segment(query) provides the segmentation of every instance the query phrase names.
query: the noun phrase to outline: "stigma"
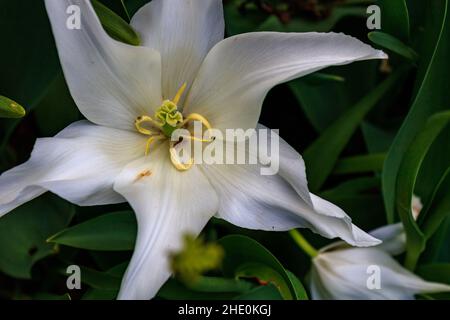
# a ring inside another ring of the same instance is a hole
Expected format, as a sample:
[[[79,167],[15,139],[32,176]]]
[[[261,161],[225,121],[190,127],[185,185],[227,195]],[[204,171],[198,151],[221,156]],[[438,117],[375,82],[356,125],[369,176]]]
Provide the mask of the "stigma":
[[[147,115],[139,116],[135,121],[135,127],[138,132],[149,137],[145,149],[145,155],[149,155],[151,147],[155,142],[163,140],[171,139],[172,135],[175,130],[184,128],[191,122],[198,121],[207,129],[213,129],[206,118],[201,115],[196,113],[192,113],[185,117],[183,115],[178,106],[179,103],[186,89],[187,85],[185,82],[180,88],[172,100],[164,100],[159,108],[157,109],[153,118]],[[177,154],[175,147],[179,141],[170,141],[170,146],[169,150],[171,162],[177,170],[182,171],[189,170],[193,164],[192,158],[188,163],[182,163]],[[181,139],[199,140],[192,135],[182,136]],[[211,142],[210,140],[206,141],[201,140],[204,142]]]

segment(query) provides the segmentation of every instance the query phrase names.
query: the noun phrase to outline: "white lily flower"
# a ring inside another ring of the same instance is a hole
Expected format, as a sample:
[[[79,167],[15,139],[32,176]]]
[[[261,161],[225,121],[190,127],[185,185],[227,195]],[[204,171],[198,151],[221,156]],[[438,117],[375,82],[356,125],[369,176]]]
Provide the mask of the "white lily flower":
[[[53,138],[38,139],[29,161],[3,174],[0,178],[0,216],[49,190],[78,205],[88,206],[129,202],[137,215],[138,233],[134,254],[124,277],[119,295],[120,299],[151,299],[170,275],[166,253],[180,249],[182,235],[186,233],[199,234],[210,218],[215,215],[241,227],[274,231],[282,231],[304,226],[328,238],[339,237],[352,245],[369,246],[380,242],[352,224],[350,219],[342,210],[308,191],[304,163],[300,155],[283,140],[280,149],[280,170],[278,175],[262,177],[253,165],[182,166],[169,152],[173,146],[166,138],[175,125],[179,127],[194,119],[217,129],[256,128],[264,96],[273,86],[332,65],[341,65],[360,60],[387,58],[385,54],[351,37],[341,34],[264,32],[243,34],[222,40],[225,32],[221,0],[154,0],[139,10],[132,20],[132,25],[139,33],[144,43],[136,47],[117,42],[105,33],[89,1],[85,0],[45,0],[64,73],[72,95],[79,109],[88,120],[74,123]],[[70,4],[81,8],[81,30],[66,29],[67,9]],[[147,125],[156,124],[159,131],[154,135]]]
[[[372,235],[384,242],[379,246],[367,248],[358,248],[350,247],[342,242],[332,244],[320,250],[318,255],[312,261],[312,268],[310,278],[312,299],[337,300],[407,300],[414,299],[414,294],[445,292],[450,291],[450,286],[426,281],[401,266],[392,256],[400,254],[405,251],[406,239],[402,224],[396,224],[383,227],[373,231]]]

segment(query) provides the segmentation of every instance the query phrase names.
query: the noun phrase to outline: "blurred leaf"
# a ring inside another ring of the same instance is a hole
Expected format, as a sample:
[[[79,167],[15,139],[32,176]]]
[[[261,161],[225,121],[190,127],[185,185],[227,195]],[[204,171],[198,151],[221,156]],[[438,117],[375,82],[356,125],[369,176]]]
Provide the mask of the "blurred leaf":
[[[319,21],[304,19],[306,18],[295,18],[284,25],[277,16],[270,16],[258,27],[257,31],[267,31],[290,32],[328,32],[341,20],[346,17],[352,16],[357,17],[366,17],[366,12],[365,8],[357,6],[355,7],[350,6],[346,7],[335,7],[327,18]]]
[[[117,296],[118,290],[95,289],[90,289],[83,295],[82,300],[115,300]]]
[[[343,82],[346,80],[341,76],[332,74],[328,74],[319,72],[315,72],[315,73],[303,77],[304,80],[309,83],[314,85],[321,84],[324,82]]]
[[[448,0],[438,0],[427,3],[429,8],[438,15],[442,16],[442,22],[437,25],[433,24],[426,32],[427,39],[434,39],[433,34],[438,33],[438,40],[436,44],[427,44],[435,48],[430,57],[421,57],[419,61],[419,67],[425,71],[419,71],[418,82],[418,92],[406,119],[403,123],[389,151],[383,172],[383,191],[386,210],[389,223],[395,222],[395,190],[399,177],[398,172],[406,151],[418,132],[422,130],[426,121],[432,114],[450,107],[450,81],[448,81],[448,70],[450,70],[450,61],[448,58],[450,55],[450,14]]]
[[[25,109],[16,102],[6,97],[0,95],[0,118],[22,118],[26,113]]]
[[[395,37],[399,39],[404,42],[408,42],[410,37],[410,29],[409,14],[407,5],[405,0],[378,0],[378,4],[380,7],[382,14],[382,31]]]
[[[0,53],[0,83],[1,93],[16,101],[20,101],[22,105],[26,107],[28,111],[35,107],[38,102],[45,94],[46,90],[56,75],[59,69],[57,54],[43,1],[17,0],[13,1],[2,1],[2,10],[0,10],[0,36],[3,44]],[[20,120],[8,120],[0,119],[0,152],[4,148],[9,138],[19,121]]]
[[[270,284],[269,285],[257,287],[250,291],[234,298],[234,300],[281,300],[283,299],[280,293],[274,285]]]
[[[56,243],[78,248],[91,250],[112,251],[133,250],[137,231],[136,221],[133,212],[119,212],[107,214],[84,222],[61,231],[49,238],[48,242]]]
[[[256,7],[250,8],[248,6],[244,9],[243,1],[239,0],[230,0],[225,3],[224,7],[224,11],[226,31],[229,36],[253,31],[262,23],[267,19],[267,15],[259,11]]]
[[[106,290],[118,290],[120,286],[122,278],[111,274],[107,272],[102,272],[85,267],[80,267],[81,275],[81,281],[86,284],[95,289]],[[64,269],[61,273],[66,276],[67,276]]]
[[[277,281],[276,285],[284,299],[301,299],[304,295],[298,295],[293,283],[287,272],[278,260],[265,248],[253,239],[244,236],[234,235],[230,235],[219,240],[218,242],[225,250],[226,255],[223,264],[223,268],[225,276],[239,276],[239,272],[246,266],[253,265],[265,266],[262,270],[253,269],[253,276],[256,277],[263,275],[263,269],[268,273],[267,269],[271,269],[270,273],[272,274],[271,279],[262,279],[260,280],[273,281]],[[247,267],[246,272],[246,276],[250,276],[250,271]],[[276,280],[272,275],[277,274]],[[282,278],[283,284],[280,283]]]
[[[50,86],[46,95],[39,103],[34,112],[39,130],[41,135],[46,136],[53,136],[55,135],[70,124],[82,118],[78,109],[69,92],[62,73],[59,73]]]
[[[249,262],[251,263],[245,263],[239,266],[235,271],[235,276],[238,278],[255,278],[264,285],[268,283],[274,284],[279,290],[284,299],[289,299],[292,297],[290,289],[283,276],[273,269],[263,264]]]
[[[430,264],[426,265],[423,265],[418,267],[416,271],[417,274],[428,281],[429,281],[448,284],[450,285],[450,264]]]
[[[46,301],[51,300],[60,301],[58,300],[65,301],[72,300],[69,294],[58,295],[49,293],[38,293],[34,295],[33,296],[33,300],[44,300]]]
[[[256,286],[249,282],[237,279],[233,279],[217,277],[202,276],[195,284],[187,287],[190,289],[198,292],[213,293],[221,293],[230,292],[239,293],[246,292],[250,290]]]
[[[320,137],[309,146],[303,154],[308,170],[308,175],[309,187],[313,193],[319,190],[333,169],[339,156],[367,114],[390,89],[395,86],[403,75],[405,70],[404,68],[399,68],[383,82],[354,106],[344,114],[322,133]]]
[[[341,196],[362,194],[372,190],[380,188],[380,179],[376,177],[364,177],[362,178],[358,178],[344,182],[332,189],[321,192],[320,195],[327,198],[331,197],[335,198]]]
[[[421,212],[419,218],[419,223],[426,239],[428,239],[437,231],[439,227],[448,216],[450,216],[450,166],[441,179],[434,192],[434,194],[430,203],[430,207],[425,207]]]
[[[298,300],[307,300],[309,299],[305,288],[302,283],[293,273],[288,270],[286,270],[287,273],[292,283]]]
[[[68,225],[74,214],[74,208],[69,203],[49,194],[47,194],[25,204],[9,213],[0,219],[0,270],[14,277],[27,279],[31,277],[31,268],[37,261],[52,254],[57,253],[58,249],[55,245],[49,244],[45,241],[50,235],[62,229]]]
[[[433,143],[442,131],[448,124],[450,120],[450,112],[442,112],[431,117],[427,122],[424,128],[415,139],[407,150],[398,172],[398,180],[395,192],[397,197],[396,205],[398,213],[403,223],[407,237],[407,252],[405,264],[408,269],[413,270],[421,253],[425,247],[425,238],[423,233],[419,228],[413,217],[411,209],[411,203],[418,174],[422,163]]]
[[[384,48],[396,53],[401,56],[415,63],[418,59],[418,54],[411,48],[406,45],[398,39],[386,33],[374,31],[368,34],[368,38],[374,43]]]
[[[386,155],[387,154],[381,153],[377,154],[373,154],[357,156],[349,157],[340,159],[337,163],[333,171],[333,174],[349,174],[371,172],[377,172],[382,171],[383,166]]]
[[[191,288],[188,288],[174,278],[170,278],[163,286],[157,294],[157,298],[160,298],[170,300],[226,300],[231,299],[239,293],[233,292],[205,292],[192,290]]]
[[[361,127],[363,134],[369,153],[384,153],[388,151],[391,144],[394,138],[395,134],[384,130],[374,125],[367,122],[364,122]]]
[[[102,4],[106,6],[118,15],[125,21],[128,23],[130,22],[130,16],[124,2],[124,0],[99,0]]]
[[[92,4],[106,32],[113,38],[119,41],[132,45],[138,46],[140,43],[140,37],[134,30],[125,20],[110,9],[97,0],[92,0]]]

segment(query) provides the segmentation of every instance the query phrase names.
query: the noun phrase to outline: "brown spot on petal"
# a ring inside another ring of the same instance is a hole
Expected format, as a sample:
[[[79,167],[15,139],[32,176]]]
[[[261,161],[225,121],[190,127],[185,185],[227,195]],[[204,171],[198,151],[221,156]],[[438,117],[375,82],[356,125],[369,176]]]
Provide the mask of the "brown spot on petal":
[[[146,177],[148,177],[152,175],[152,172],[149,170],[145,170],[141,172],[140,172],[137,176],[135,180],[135,182],[136,182]]]

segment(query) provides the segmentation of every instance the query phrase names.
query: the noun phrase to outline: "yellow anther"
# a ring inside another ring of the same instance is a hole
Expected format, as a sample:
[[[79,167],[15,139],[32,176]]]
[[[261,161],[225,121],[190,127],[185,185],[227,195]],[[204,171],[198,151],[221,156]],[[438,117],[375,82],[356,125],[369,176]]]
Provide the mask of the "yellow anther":
[[[201,122],[203,126],[205,126],[208,130],[212,129],[212,127],[206,118],[201,115],[196,113],[192,113],[187,116],[183,122],[182,121],[181,127],[192,121],[197,121]]]
[[[165,139],[165,136],[160,134],[161,135],[156,135],[152,136],[147,140],[145,152],[145,156],[147,156],[149,154],[151,146],[153,143],[159,140]]]
[[[184,164],[180,159],[174,145],[175,145],[175,142],[172,141],[170,144],[170,148],[169,150],[170,154],[170,158],[172,163],[177,170],[182,171],[186,171],[190,169],[193,165],[193,159],[191,158],[188,164]]]
[[[179,89],[176,94],[172,101],[175,105],[179,105],[178,104],[187,86],[187,85],[186,81]]]
[[[152,119],[151,117],[147,116],[139,116],[135,121],[135,126],[138,132],[141,133],[145,135],[153,135],[156,133],[142,126],[142,124],[147,123],[148,123],[159,128],[160,126],[160,124]]]

